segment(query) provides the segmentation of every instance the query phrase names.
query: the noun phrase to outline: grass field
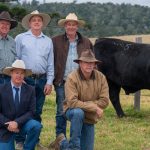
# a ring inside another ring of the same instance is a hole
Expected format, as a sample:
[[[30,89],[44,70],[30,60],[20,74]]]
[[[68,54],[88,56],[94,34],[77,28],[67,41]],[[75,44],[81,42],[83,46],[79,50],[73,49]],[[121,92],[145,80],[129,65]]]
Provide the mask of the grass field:
[[[96,124],[95,133],[95,146],[94,150],[150,150],[150,97],[150,93],[147,89],[142,91],[141,102],[141,108],[140,112],[135,111],[133,107],[133,102],[134,96],[132,95],[128,95],[130,96],[124,95],[124,94],[123,90],[121,93],[121,100],[122,106],[127,116],[123,118],[119,119],[116,115],[112,106],[110,102],[109,107],[105,110],[105,114],[101,121]],[[41,135],[41,143],[47,147],[50,142],[50,141],[54,140],[55,136],[55,94],[53,91],[52,95],[47,97],[44,107],[43,114],[43,129]],[[69,125],[68,123],[67,134],[69,138]]]

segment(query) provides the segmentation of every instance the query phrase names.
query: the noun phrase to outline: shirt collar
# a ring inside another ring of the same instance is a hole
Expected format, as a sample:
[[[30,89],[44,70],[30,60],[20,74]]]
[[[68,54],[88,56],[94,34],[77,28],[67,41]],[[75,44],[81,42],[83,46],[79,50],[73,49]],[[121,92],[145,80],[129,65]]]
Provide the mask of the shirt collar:
[[[35,35],[32,35],[34,34],[30,31],[32,30],[28,30],[26,33],[27,35],[31,35],[35,37]],[[45,36],[41,31],[41,34],[37,37],[41,38],[39,37],[45,37]]]
[[[75,40],[72,42],[77,42],[79,38],[78,39],[78,34],[76,34]],[[66,33],[67,39],[69,39],[67,35]]]
[[[82,72],[80,67],[79,66],[78,72],[81,80],[87,80],[84,76]],[[94,80],[95,78],[95,73],[93,69],[91,76],[90,77],[91,80]]]
[[[19,92],[21,90],[21,86],[17,87],[14,85],[12,81],[11,80],[11,85],[13,90],[13,87],[19,88]]]
[[[6,37],[2,37],[0,34],[0,40],[9,40],[8,34]]]

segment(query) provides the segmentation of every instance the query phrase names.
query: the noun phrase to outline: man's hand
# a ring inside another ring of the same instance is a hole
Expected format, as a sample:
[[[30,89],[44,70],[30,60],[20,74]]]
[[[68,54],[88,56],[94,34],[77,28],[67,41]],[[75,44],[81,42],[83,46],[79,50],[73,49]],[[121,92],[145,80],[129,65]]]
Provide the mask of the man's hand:
[[[11,121],[7,122],[4,124],[8,125],[7,129],[12,132],[16,132],[15,133],[19,132],[18,125],[18,123],[14,121]]]
[[[44,94],[46,95],[50,95],[52,90],[52,85],[46,84],[44,88]]]
[[[97,114],[99,118],[101,118],[103,114],[103,110],[97,106],[96,111]]]

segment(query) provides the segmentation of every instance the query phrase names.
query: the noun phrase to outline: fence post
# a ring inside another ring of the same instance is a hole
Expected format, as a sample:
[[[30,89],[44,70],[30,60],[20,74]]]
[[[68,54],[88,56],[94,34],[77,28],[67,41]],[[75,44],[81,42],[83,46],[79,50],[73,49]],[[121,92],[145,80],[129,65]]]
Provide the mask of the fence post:
[[[135,110],[140,111],[140,97],[141,93],[142,92],[138,91],[134,94],[134,108]],[[136,37],[135,41],[137,42],[135,43],[142,43],[142,37]]]

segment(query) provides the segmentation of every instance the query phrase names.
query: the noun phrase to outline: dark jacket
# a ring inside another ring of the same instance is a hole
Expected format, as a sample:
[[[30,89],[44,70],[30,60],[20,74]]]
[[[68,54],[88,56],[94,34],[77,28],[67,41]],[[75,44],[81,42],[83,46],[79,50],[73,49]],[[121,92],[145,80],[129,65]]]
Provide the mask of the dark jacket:
[[[58,85],[62,83],[63,81],[63,79],[65,71],[66,63],[68,54],[69,46],[69,41],[66,35],[67,34],[61,34],[63,35],[59,35],[52,38],[53,43],[54,47],[54,68],[55,72],[54,85]],[[84,37],[79,33],[77,32],[78,37],[77,46],[77,50],[78,56],[80,56],[81,52],[86,49],[93,49],[92,43],[91,43],[89,39]]]
[[[10,82],[6,84],[0,86],[0,140],[3,141],[7,141],[13,133],[8,130],[7,131],[7,127],[5,124],[6,122],[11,121],[15,121],[18,123],[18,127],[21,128],[28,120],[32,119],[35,112],[36,105],[35,96],[35,92],[34,88],[29,85],[25,84],[24,83],[21,87],[20,100],[20,104],[18,113],[16,113],[15,108],[13,96],[12,87]]]

